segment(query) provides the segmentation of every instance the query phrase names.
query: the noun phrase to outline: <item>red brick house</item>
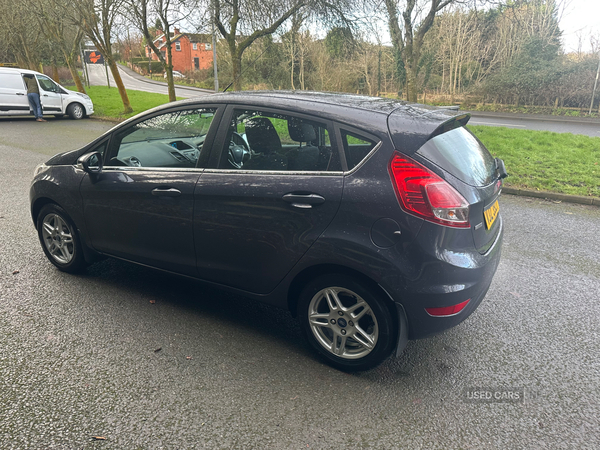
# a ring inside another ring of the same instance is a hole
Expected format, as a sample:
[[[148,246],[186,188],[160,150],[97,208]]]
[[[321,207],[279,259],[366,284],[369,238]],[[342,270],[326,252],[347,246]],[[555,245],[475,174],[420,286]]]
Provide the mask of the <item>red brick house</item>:
[[[172,46],[173,70],[181,72],[206,69],[211,68],[213,63],[212,40],[212,36],[207,34],[181,33],[176,27],[171,34]],[[166,50],[166,37],[162,31],[157,31],[157,36],[153,41],[165,58],[168,57]],[[148,45],[146,51],[147,58],[151,53],[151,58],[156,61],[160,60]]]

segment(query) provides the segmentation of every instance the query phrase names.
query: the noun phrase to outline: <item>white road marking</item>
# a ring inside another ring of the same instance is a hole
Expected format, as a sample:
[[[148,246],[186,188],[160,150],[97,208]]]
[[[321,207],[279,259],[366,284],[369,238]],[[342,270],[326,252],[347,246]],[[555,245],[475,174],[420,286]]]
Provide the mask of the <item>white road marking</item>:
[[[470,124],[487,125],[499,126],[514,127],[526,128],[526,126],[524,125],[504,124],[502,123],[494,123],[488,122],[474,121],[472,120],[468,123]]]

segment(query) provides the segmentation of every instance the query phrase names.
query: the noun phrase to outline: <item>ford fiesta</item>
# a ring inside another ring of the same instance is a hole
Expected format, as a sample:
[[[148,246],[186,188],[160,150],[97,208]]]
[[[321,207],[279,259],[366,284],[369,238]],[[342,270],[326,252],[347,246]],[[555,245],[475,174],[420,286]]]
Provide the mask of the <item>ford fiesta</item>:
[[[470,117],[420,105],[378,98],[339,94],[296,92],[257,92],[220,94],[172,103],[149,111],[120,124],[81,149],[59,154],[37,168],[30,190],[31,212],[45,256],[62,271],[75,272],[105,255],[194,278],[291,311],[297,317],[312,348],[334,367],[347,371],[368,369],[404,349],[408,339],[421,338],[457,325],[475,310],[488,290],[500,259],[503,225],[498,200],[506,172],[502,161],[494,158],[465,127]]]

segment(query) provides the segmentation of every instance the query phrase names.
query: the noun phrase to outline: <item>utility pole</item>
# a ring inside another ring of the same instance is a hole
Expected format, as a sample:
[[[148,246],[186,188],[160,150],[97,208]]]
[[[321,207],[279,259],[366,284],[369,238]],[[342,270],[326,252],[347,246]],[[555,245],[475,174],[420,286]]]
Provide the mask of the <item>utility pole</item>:
[[[213,59],[214,81],[214,89],[217,94],[219,91],[219,86],[217,66],[217,62],[216,39],[215,30],[216,10],[216,6],[213,0],[213,5],[212,36],[212,41]]]
[[[593,90],[592,97],[589,110],[589,114],[591,115],[594,102],[596,89],[597,87],[598,81],[600,74],[600,58],[596,76]],[[600,56],[600,51],[599,53],[599,58]],[[599,108],[599,113],[600,111],[600,106]]]

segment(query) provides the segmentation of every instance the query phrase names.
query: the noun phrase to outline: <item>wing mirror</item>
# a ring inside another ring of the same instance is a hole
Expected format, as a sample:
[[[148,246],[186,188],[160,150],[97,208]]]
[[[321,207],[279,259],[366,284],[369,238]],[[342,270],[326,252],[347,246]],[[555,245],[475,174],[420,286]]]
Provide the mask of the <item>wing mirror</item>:
[[[84,171],[91,175],[95,175],[101,173],[103,166],[103,161],[102,154],[97,151],[85,154],[78,159],[78,163]]]

